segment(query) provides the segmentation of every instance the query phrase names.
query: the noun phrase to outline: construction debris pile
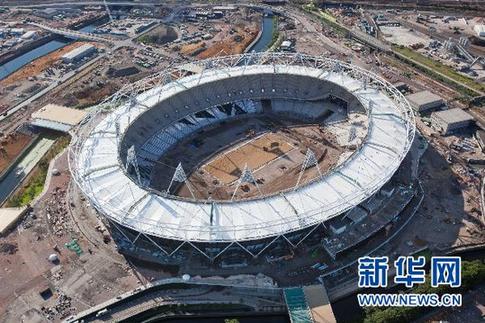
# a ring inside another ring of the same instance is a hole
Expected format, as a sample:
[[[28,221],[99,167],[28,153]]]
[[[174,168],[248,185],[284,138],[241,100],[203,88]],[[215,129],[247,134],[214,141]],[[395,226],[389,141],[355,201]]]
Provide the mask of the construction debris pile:
[[[0,253],[6,254],[10,254],[11,255],[16,253],[18,249],[18,247],[16,243],[10,243],[4,242],[6,243],[0,243]]]
[[[66,190],[56,187],[52,193],[53,197],[48,203],[45,209],[47,218],[55,235],[61,237],[65,234],[69,227],[67,220],[68,214],[66,200]]]
[[[68,296],[59,291],[56,303],[53,307],[41,307],[42,313],[46,316],[47,320],[51,321],[55,319],[56,317],[61,319],[66,317],[75,313],[75,308],[71,304],[72,299]]]

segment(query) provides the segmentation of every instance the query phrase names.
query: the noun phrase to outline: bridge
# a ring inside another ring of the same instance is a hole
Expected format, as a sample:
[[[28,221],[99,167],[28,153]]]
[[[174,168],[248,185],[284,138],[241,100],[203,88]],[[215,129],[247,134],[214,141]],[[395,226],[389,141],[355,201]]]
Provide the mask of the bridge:
[[[113,43],[115,40],[111,38],[106,38],[95,34],[72,30],[64,28],[54,28],[43,24],[31,22],[29,24],[45,30],[55,34],[61,35],[72,39],[79,40],[77,39],[89,40],[99,42]]]
[[[288,311],[291,323],[335,323],[336,321],[326,290],[322,284],[308,286],[287,288],[284,289],[284,296]]]
[[[341,24],[342,28],[343,28],[347,29],[351,37],[372,47],[383,52],[390,53],[391,51],[391,47],[378,39],[371,36],[359,30],[355,29],[350,29],[342,25]]]

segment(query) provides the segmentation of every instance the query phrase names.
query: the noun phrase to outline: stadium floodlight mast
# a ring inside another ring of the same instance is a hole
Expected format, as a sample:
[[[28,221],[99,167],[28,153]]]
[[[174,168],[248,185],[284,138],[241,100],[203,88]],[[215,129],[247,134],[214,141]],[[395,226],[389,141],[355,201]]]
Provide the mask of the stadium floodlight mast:
[[[121,138],[120,131],[120,125],[119,120],[116,120],[115,123],[115,131],[117,144],[119,144],[120,136]]]
[[[394,124],[403,136],[402,141],[387,133],[378,136],[369,130],[367,138],[363,140],[362,147],[366,145],[371,149],[361,149],[337,169],[329,170],[326,180],[310,179],[316,183],[307,187],[313,193],[326,196],[324,201],[313,199],[314,195],[298,190],[306,183],[302,173],[296,190],[293,183],[279,195],[271,193],[266,196],[234,197],[233,201],[170,196],[147,187],[148,179],[137,174],[149,168],[141,163],[144,158],[141,143],[125,135],[130,131],[136,131],[140,124],[130,122],[143,114],[145,109],[139,105],[130,110],[129,97],[140,94],[137,100],[155,109],[161,100],[168,100],[167,89],[184,90],[184,85],[190,92],[197,84],[199,75],[192,77],[175,65],[154,76],[122,87],[120,91],[104,101],[101,109],[94,112],[90,122],[80,127],[77,133],[79,139],[69,147],[69,166],[75,181],[82,192],[107,220],[124,230],[128,228],[142,233],[142,237],[153,237],[174,241],[183,241],[172,253],[184,246],[191,245],[203,255],[209,258],[199,243],[225,243],[229,246],[239,245],[239,241],[254,241],[265,238],[264,243],[272,242],[312,225],[318,225],[354,207],[380,188],[394,173],[410,147],[415,133],[414,116],[411,108],[401,93],[390,84],[370,71],[322,56],[316,57],[286,53],[249,53],[241,55],[221,58],[213,58],[202,63],[205,70],[200,84],[215,82],[226,82],[226,78],[249,78],[248,74],[254,74],[271,72],[285,80],[287,74],[315,78],[342,86],[358,100],[370,118],[369,127]],[[353,165],[362,165],[369,174],[353,181],[347,176],[344,170]],[[108,154],[116,159],[121,167],[111,167],[109,179],[106,175],[105,158]],[[115,134],[117,130],[113,117],[120,117],[119,142],[103,137],[105,133]],[[251,83],[252,88],[244,95],[249,99],[259,99],[258,86]],[[125,194],[118,188],[142,180],[144,185],[130,185],[133,194]],[[382,151],[393,158],[379,158],[369,166],[369,159]],[[343,185],[336,190],[334,183],[343,179],[354,185]],[[159,200],[163,202],[153,208],[143,207],[144,203],[151,203]],[[311,199],[316,204],[292,203],[295,198],[305,201]],[[384,114],[400,116],[389,121],[378,117]],[[168,206],[174,203],[177,216],[174,220]],[[304,169],[308,168],[317,159],[308,157]],[[237,209],[238,221],[233,221],[229,214]],[[116,195],[126,199],[121,210]],[[213,106],[220,102],[214,97],[207,105]],[[367,74],[367,91],[363,91],[363,82]],[[288,203],[281,203],[286,199],[295,212],[288,212]],[[125,161],[121,152],[129,147],[133,152],[126,151]],[[372,164],[379,170],[375,175],[371,168]],[[225,94],[225,89],[214,89],[218,93]],[[270,66],[278,61],[276,71]],[[360,82],[360,86],[356,86],[350,79]],[[258,225],[268,229],[254,230]],[[150,242],[156,247],[163,251],[155,242]],[[252,175],[249,182],[256,184]],[[103,184],[103,190],[95,189]],[[289,215],[281,219],[280,214]],[[353,138],[352,129],[348,136]]]
[[[369,78],[367,74],[366,76],[364,76],[363,80],[363,84],[362,86],[363,90],[367,90],[368,85],[369,81]]]
[[[322,174],[316,157],[312,150],[308,148],[306,153],[305,158],[302,164],[302,167],[296,184],[294,187],[295,191],[297,189],[299,185],[303,175],[304,171],[308,168],[314,165],[317,169],[320,177],[322,176]]]
[[[193,198],[195,199],[194,193],[193,192],[189,184],[189,182],[185,172],[182,166],[181,162],[179,162],[173,175],[169,185],[166,191],[168,195],[169,193],[170,195],[170,187],[171,189],[173,183],[175,182],[184,183],[187,187]]]
[[[134,145],[132,145],[127,151],[127,155],[125,169],[128,173],[129,172],[129,168],[131,165],[134,169],[137,177],[138,183],[140,185],[142,184],[141,179],[139,168]]]
[[[250,169],[246,163],[244,167],[235,189],[231,198],[232,202],[240,186],[245,183],[250,183],[255,185],[261,195],[263,194],[262,193],[257,182],[254,177],[251,170]]]
[[[354,126],[352,126],[349,131],[348,142],[351,143],[356,138],[357,132],[356,127]]]
[[[371,113],[373,110],[374,104],[375,104],[373,100],[371,99],[370,98],[368,105],[368,109]]]
[[[136,95],[136,93],[131,93],[129,97],[129,110],[138,106],[141,106],[147,109],[148,109],[151,108],[144,104],[139,101]]]

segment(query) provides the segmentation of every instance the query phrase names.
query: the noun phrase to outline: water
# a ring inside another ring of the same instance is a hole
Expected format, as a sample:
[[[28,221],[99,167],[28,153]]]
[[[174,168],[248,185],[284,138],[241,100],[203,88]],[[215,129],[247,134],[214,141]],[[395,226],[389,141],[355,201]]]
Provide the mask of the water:
[[[80,29],[79,30],[79,31],[89,33],[91,33],[96,29],[97,25],[93,24],[89,25],[88,25]]]
[[[65,46],[74,40],[62,38],[61,39],[53,40],[40,46],[35,48],[12,60],[0,66],[0,80],[1,80],[38,58],[48,54],[56,50]],[[90,24],[78,30],[82,32],[90,33],[96,28],[96,24]]]
[[[5,78],[9,75],[13,73],[34,60],[45,55],[65,46],[70,42],[66,40],[53,40],[40,46],[35,48],[12,60],[0,66],[0,80]]]
[[[18,162],[17,166],[12,169],[0,182],[0,205],[5,201],[12,191],[16,189],[21,181],[30,173],[40,160],[47,152],[53,144],[55,140],[51,138],[42,138],[30,148],[28,153]]]
[[[257,42],[250,48],[249,52],[253,51],[257,52],[261,52],[265,51],[271,42],[272,41],[273,33],[273,20],[272,16],[265,16],[264,18],[263,16],[262,32],[261,36]]]

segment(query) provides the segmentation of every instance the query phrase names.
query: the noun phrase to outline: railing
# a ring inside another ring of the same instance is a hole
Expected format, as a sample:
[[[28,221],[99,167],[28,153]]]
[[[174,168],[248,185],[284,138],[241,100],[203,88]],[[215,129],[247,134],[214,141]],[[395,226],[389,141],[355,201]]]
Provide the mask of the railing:
[[[127,100],[143,92],[150,90],[160,93],[172,87],[183,87],[183,84],[200,78],[209,71],[215,71],[227,77],[227,68],[234,68],[244,69],[248,66],[264,64],[274,66],[275,74],[280,66],[297,66],[322,70],[330,72],[337,66],[345,73],[353,78],[369,80],[368,87],[380,90],[393,100],[398,113],[405,124],[407,134],[404,150],[397,156],[394,164],[400,163],[408,151],[414,138],[415,126],[413,112],[403,95],[389,83],[373,73],[352,65],[325,57],[315,57],[301,54],[283,53],[249,53],[245,54],[214,58],[197,62],[203,67],[203,71],[199,74],[188,76],[188,73],[177,67],[170,68],[159,74],[155,74],[135,83],[126,85],[118,92],[101,103],[96,111],[88,116],[91,121],[79,129],[69,149],[69,164],[74,179],[84,193],[89,196],[92,204],[103,213],[109,212],[109,216],[112,220],[136,231],[139,224],[147,224],[154,228],[159,227],[158,221],[152,221],[132,219],[130,224],[118,222],[126,216],[125,211],[112,206],[103,205],[103,201],[99,201],[83,184],[83,174],[79,172],[77,158],[82,146],[104,113],[126,104]],[[360,201],[386,183],[390,177],[379,178],[370,184],[365,191],[355,194],[344,196],[338,202],[325,206],[325,214],[332,214],[338,210],[344,212],[353,207]],[[314,225],[322,221],[322,211],[320,208],[303,213],[299,213],[299,217],[258,224],[258,229],[267,229],[280,225],[288,225],[298,222],[300,217],[305,217],[305,224],[309,226]],[[233,232],[254,230],[254,225],[242,225],[235,227],[216,228],[185,225],[183,230],[207,234],[229,231]],[[164,224],[164,237],[178,239],[179,237],[170,232],[171,230],[178,231],[178,225]],[[165,195],[160,196],[167,198],[193,203],[199,203],[203,204],[208,202],[192,199]],[[231,203],[227,201],[211,201],[219,203]],[[150,189],[142,188],[149,192],[158,193]],[[392,173],[398,168],[392,165]],[[244,199],[233,203],[245,203]],[[269,233],[260,238],[267,237],[273,235]],[[172,81],[175,75],[178,81]],[[129,123],[131,124],[136,120],[138,116]],[[342,211],[341,206],[347,205]],[[364,102],[365,107],[369,104]],[[345,166],[344,162],[341,167]]]

